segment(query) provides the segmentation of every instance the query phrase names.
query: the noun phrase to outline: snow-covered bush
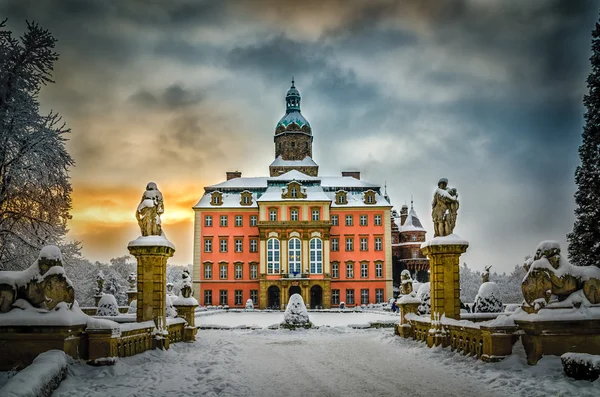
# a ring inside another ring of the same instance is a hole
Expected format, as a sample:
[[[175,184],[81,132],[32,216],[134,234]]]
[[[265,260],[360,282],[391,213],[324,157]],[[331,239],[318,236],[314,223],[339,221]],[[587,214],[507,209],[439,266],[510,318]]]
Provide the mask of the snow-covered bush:
[[[130,303],[127,314],[136,314],[137,312],[137,300],[134,300]]]
[[[600,356],[580,353],[566,353],[561,356],[561,360],[565,374],[570,377],[579,380],[588,380],[593,382],[600,377]]]
[[[252,299],[248,299],[246,302],[245,307],[246,310],[253,310],[254,308],[253,302]]]
[[[281,324],[282,327],[291,329],[300,328],[308,328],[312,327],[312,323],[310,322],[308,312],[305,305],[303,299],[300,294],[294,294],[290,297],[284,316],[284,320]]]
[[[177,311],[173,304],[173,301],[170,295],[166,295],[166,313],[167,317],[172,318],[176,318],[177,316]]]
[[[495,282],[486,282],[481,285],[478,293],[475,299],[474,310],[475,313],[495,313],[502,312],[502,303],[499,298],[500,294],[498,286]]]
[[[117,302],[114,296],[110,294],[104,294],[100,300],[98,306],[96,316],[115,316],[119,315],[118,307]]]
[[[417,293],[417,298],[421,300],[421,304],[418,308],[418,312],[420,315],[431,314],[430,295],[430,282],[421,284]]]
[[[341,309],[345,309],[346,307],[345,302],[340,302],[339,308]]]

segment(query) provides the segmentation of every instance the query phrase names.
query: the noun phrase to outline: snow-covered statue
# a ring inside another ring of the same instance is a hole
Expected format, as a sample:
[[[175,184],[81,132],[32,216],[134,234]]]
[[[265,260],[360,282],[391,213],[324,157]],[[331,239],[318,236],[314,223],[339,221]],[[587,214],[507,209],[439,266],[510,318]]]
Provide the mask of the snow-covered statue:
[[[132,300],[130,304],[127,313],[130,314],[136,314],[137,312],[137,300]]]
[[[453,233],[456,223],[458,209],[459,207],[458,194],[456,188],[447,188],[448,180],[445,178],[441,178],[438,182],[438,187],[435,191],[432,203],[432,218],[434,225],[434,237],[443,236],[447,236]]]
[[[137,276],[135,272],[131,272],[128,276],[127,280],[129,284],[129,290],[131,291],[135,291],[137,288]]]
[[[118,305],[116,299],[113,294],[104,294],[100,300],[97,309],[96,316],[119,316]]]
[[[177,316],[177,311],[173,303],[176,297],[174,296],[166,295],[166,313],[167,317],[172,318],[176,318]]]
[[[281,324],[282,327],[287,328],[293,329],[298,328],[308,328],[312,327],[304,301],[300,294],[294,294],[290,297],[284,316],[284,320]]]
[[[476,296],[473,308],[475,313],[497,313],[502,312],[503,306],[499,298],[500,294],[499,288],[495,282],[484,281],[480,287]],[[488,275],[487,278],[484,273],[483,280],[489,280],[489,268],[492,266],[485,268]]]
[[[97,285],[95,290],[95,294],[98,295],[102,295],[104,288],[105,278],[103,272],[100,270],[97,275],[96,278]]]
[[[591,304],[600,304],[600,268],[593,266],[573,266],[562,256],[559,243],[555,241],[543,241],[538,246],[534,257],[527,259],[524,265],[527,273],[522,283],[522,291],[526,303],[534,312],[554,301],[563,301],[569,298],[573,304],[587,306]]]
[[[421,304],[418,308],[418,312],[420,315],[431,314],[430,289],[430,283],[428,282],[422,284],[419,288],[417,292],[417,298],[421,300]]]
[[[167,295],[172,296],[174,296],[175,295],[173,291],[174,289],[174,284],[169,282],[169,283],[166,284],[167,291]]]
[[[189,298],[193,295],[192,282],[189,271],[185,269],[182,274],[182,279],[181,296],[185,298]]]
[[[254,307],[252,299],[248,299],[246,302],[245,307],[246,310],[254,310]]]
[[[408,295],[412,293],[413,291],[413,280],[410,273],[407,269],[406,269],[401,272],[400,278],[401,276],[401,294],[404,295]]]
[[[0,271],[0,314],[12,310],[12,305],[19,299],[23,299],[35,308],[54,309],[61,301],[72,305],[74,301],[74,289],[71,282],[66,276],[62,263],[62,255],[58,246],[50,245],[42,248],[37,260],[28,268],[22,271]]]
[[[485,283],[489,282],[490,272],[489,272],[492,266],[493,265],[488,265],[490,266],[485,266],[485,270],[482,275],[482,284]]]
[[[161,222],[160,215],[164,213],[163,195],[158,189],[156,183],[149,182],[139,204],[136,211],[136,218],[140,227],[142,236],[162,235]]]

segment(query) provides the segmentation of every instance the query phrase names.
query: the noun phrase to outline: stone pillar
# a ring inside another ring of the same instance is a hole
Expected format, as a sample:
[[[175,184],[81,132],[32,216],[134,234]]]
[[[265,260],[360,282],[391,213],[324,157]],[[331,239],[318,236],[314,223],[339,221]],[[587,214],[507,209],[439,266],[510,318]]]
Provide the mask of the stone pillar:
[[[100,299],[102,298],[102,294],[98,294],[94,296],[95,302],[95,306],[98,307]]]
[[[440,317],[445,314],[446,318],[450,318],[460,320],[460,292],[459,267],[460,255],[466,251],[468,247],[468,242],[458,239],[456,235],[445,237],[437,237],[423,244],[420,250],[430,258],[431,314],[432,321],[437,313]]]
[[[404,296],[401,300],[399,304],[400,312],[400,322],[396,325],[395,334],[407,338],[413,336],[412,327],[406,319],[407,314],[418,314],[418,308],[421,303],[420,299],[409,296]]]
[[[128,247],[130,254],[136,258],[137,262],[137,322],[150,321],[154,321],[158,329],[166,329],[166,267],[167,259],[171,257],[175,250],[169,240],[163,239],[165,245],[157,245],[163,242],[158,239],[151,242],[155,245],[143,245],[137,242],[142,239],[148,239],[148,237],[141,237],[136,240],[130,242]]]
[[[128,305],[130,305],[132,301],[136,300],[138,292],[135,290],[129,290],[128,292],[127,290],[128,301]]]
[[[192,297],[188,298],[184,298],[180,297],[173,302],[173,306],[176,308],[178,317],[184,318],[188,324],[184,329],[183,341],[191,341],[195,340],[197,329],[195,325],[195,310],[198,306],[196,299]]]

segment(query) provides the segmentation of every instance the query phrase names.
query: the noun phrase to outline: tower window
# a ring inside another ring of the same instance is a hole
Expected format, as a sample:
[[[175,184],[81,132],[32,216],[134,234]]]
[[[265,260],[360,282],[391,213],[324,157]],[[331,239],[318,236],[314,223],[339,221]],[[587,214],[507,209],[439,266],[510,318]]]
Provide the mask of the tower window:
[[[307,141],[305,144],[305,149],[308,149],[309,146]]]
[[[291,142],[291,147],[294,148],[295,148],[295,142]]]

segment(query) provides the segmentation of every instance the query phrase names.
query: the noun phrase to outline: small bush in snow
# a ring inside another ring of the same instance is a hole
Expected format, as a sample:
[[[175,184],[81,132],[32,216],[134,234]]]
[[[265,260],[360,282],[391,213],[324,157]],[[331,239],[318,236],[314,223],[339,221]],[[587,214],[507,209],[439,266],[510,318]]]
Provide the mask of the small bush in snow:
[[[100,300],[98,306],[96,316],[115,316],[119,315],[118,307],[116,299],[113,295],[109,294],[104,294]]]
[[[309,319],[308,312],[306,308],[305,304],[300,294],[294,294],[290,297],[284,316],[284,320],[281,324],[281,327],[290,329],[303,328],[311,328],[312,324]]]
[[[502,303],[499,298],[500,293],[498,287],[495,282],[485,282],[480,286],[479,291],[475,299],[474,310],[475,313],[497,313],[502,312],[503,307]]]
[[[421,304],[418,308],[418,313],[421,315],[431,314],[430,295],[430,283],[428,282],[420,285],[420,286],[417,292],[417,298],[421,300]]]
[[[568,376],[578,380],[588,380],[593,382],[600,377],[600,356],[576,353],[566,353],[561,356],[561,360],[565,374]]]

